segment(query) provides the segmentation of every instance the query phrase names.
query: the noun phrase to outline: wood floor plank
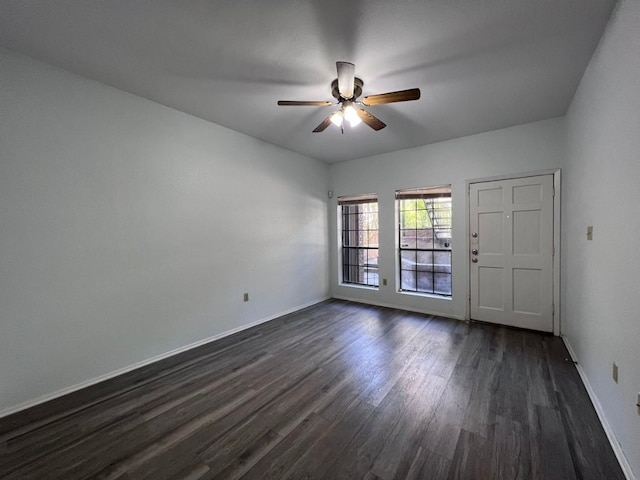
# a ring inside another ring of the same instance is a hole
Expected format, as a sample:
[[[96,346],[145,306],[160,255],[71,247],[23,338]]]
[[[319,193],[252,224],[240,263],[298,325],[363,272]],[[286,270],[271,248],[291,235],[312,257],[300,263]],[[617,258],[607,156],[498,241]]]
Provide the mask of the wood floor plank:
[[[468,333],[468,325],[457,321],[458,324],[451,324],[451,330],[446,333],[443,343],[442,353],[436,357],[431,370],[432,374],[440,376],[447,380],[449,379],[458,364],[458,360],[467,339]]]
[[[477,328],[477,326],[467,324],[465,329],[463,325],[458,328],[460,329],[464,328],[466,335],[466,340],[461,351],[456,363],[459,366],[465,366],[471,368],[477,368],[481,357],[487,350],[487,335],[484,328]]]
[[[354,479],[369,468],[369,473],[385,478],[393,474],[401,460],[403,453],[401,446],[408,436],[415,440],[423,430],[418,426],[430,417],[446,383],[442,378],[429,375],[432,363],[427,352],[432,351],[432,344],[423,341],[410,348],[408,357],[395,366],[391,365],[391,372],[398,372],[399,374],[386,374],[387,386],[379,390],[386,392],[382,403],[371,402],[370,396],[364,394],[363,399],[376,407],[374,415],[378,415],[385,420],[375,422],[376,425],[384,425],[384,431],[369,431],[365,429],[356,436],[350,446],[352,452],[356,451],[360,459],[359,470],[345,474],[345,468],[339,464],[351,463],[350,454],[345,454],[331,470],[331,475],[351,475]],[[375,454],[378,449],[387,450],[387,454]],[[414,410],[412,404],[418,405]]]
[[[475,478],[604,478],[618,480],[624,477],[574,365],[559,337],[336,300],[331,300],[304,309],[0,420],[0,479],[200,480],[215,479],[365,479],[369,480]]]
[[[431,419],[435,413],[436,406],[446,387],[446,381],[440,377],[428,374],[423,380],[420,386],[416,391],[407,408],[396,426],[388,437],[386,442],[372,466],[371,471],[383,479],[403,478],[407,474],[413,460],[412,453],[413,449],[407,446],[418,446],[420,440],[424,435]]]
[[[344,479],[361,478],[368,472],[384,446],[388,437],[394,429],[407,409],[419,386],[419,382],[408,383],[396,383],[380,405],[375,409],[371,419],[358,433],[333,464],[325,478],[330,479]]]
[[[291,466],[295,464],[298,459],[312,448],[317,438],[319,432],[326,430],[330,426],[330,422],[318,414],[312,414],[303,420],[303,422],[272,449],[249,469],[245,473],[242,477],[245,480],[253,479],[258,480],[280,480]]]
[[[491,453],[491,443],[489,439],[486,439],[476,434],[465,430],[461,430],[452,461],[448,477],[451,480],[482,479],[496,478],[496,472],[491,472],[491,464],[489,460]]]
[[[291,480],[306,479],[310,480],[323,478],[331,470],[336,459],[344,452],[346,448],[372,418],[374,407],[367,403],[356,399],[330,426],[326,431],[317,432],[316,439],[311,448],[304,453],[294,464],[290,466],[282,478]]]
[[[491,470],[494,480],[524,480],[532,478],[531,471],[531,452],[529,430],[527,426],[501,416],[497,414],[492,435]]]
[[[159,417],[151,422],[152,432],[136,442],[135,438],[124,440],[130,440],[130,445],[137,446],[130,455],[117,458],[114,462],[109,463],[108,470],[100,473],[107,479],[114,479],[123,474],[141,468],[147,468],[143,465],[158,456],[166,454],[182,443],[190,448],[205,445],[227,432],[261,406],[265,404],[280,392],[287,389],[291,382],[286,376],[282,375],[273,380],[273,383],[259,392],[248,390],[231,401],[222,404],[217,408],[198,408],[199,415],[195,416],[186,411],[182,410]],[[206,405],[213,406],[211,400],[206,397],[200,400]],[[175,422],[175,417],[179,418],[186,415],[187,419]],[[165,423],[172,426],[168,429]]]
[[[468,431],[475,433],[485,438],[489,438],[496,420],[496,413],[498,410],[496,406],[496,393],[498,385],[498,375],[500,364],[483,357],[478,360],[478,367],[473,376],[474,380],[470,393],[470,397],[461,427]]]
[[[451,461],[433,452],[427,451],[418,447],[414,458],[409,469],[404,477],[399,476],[395,478],[405,478],[405,480],[420,480],[443,479],[447,479],[451,468]]]
[[[245,463],[247,458],[251,456],[255,458],[255,452],[264,451],[252,446],[253,443],[260,443],[264,441],[263,437],[271,432],[276,435],[270,435],[268,439],[274,441],[287,435],[297,427],[312,412],[314,408],[336,389],[344,379],[344,375],[337,375],[328,381],[324,379],[321,371],[317,370],[302,382],[291,388],[262,407],[250,416],[245,421],[210,445],[200,453],[199,458],[210,467],[211,471],[217,474],[223,471],[238,458],[244,457]]]
[[[527,422],[529,417],[529,393],[531,387],[527,371],[528,361],[524,354],[524,337],[532,333],[518,330],[509,330],[505,332],[507,339],[499,373],[496,395],[496,409],[502,416],[523,424]]]
[[[530,431],[532,475],[536,478],[572,480],[577,478],[562,422],[560,412],[550,408],[533,405],[531,410],[529,423]]]
[[[581,384],[579,391],[571,391],[571,383],[558,393],[558,402],[564,429],[576,472],[578,477],[587,479],[591,478],[596,479],[605,478],[609,480],[625,480],[617,466],[618,462],[610,449],[599,449],[599,440],[605,433],[589,400]]]
[[[422,439],[421,444],[424,449],[436,453],[449,460],[452,460],[459,440],[459,436],[461,432],[465,414],[470,400],[470,389],[451,382],[449,382],[439,401],[434,414],[431,419]]]

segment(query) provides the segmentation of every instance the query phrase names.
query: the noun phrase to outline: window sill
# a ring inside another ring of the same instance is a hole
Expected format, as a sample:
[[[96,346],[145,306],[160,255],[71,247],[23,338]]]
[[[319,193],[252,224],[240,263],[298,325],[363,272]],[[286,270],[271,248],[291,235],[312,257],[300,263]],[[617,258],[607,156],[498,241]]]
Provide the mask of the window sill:
[[[364,285],[349,283],[339,283],[338,286],[341,287],[345,287],[358,289],[374,291],[379,291],[379,287],[373,286]]]
[[[451,301],[453,296],[447,296],[435,294],[416,292],[399,290],[396,292],[402,295],[413,296],[424,298],[436,299],[440,300]]]

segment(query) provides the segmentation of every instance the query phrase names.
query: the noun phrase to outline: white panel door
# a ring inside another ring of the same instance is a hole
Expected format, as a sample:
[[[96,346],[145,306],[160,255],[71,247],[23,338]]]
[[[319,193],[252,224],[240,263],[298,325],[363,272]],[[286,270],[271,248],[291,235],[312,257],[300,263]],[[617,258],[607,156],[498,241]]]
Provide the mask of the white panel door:
[[[553,175],[538,176],[470,184],[470,240],[470,319],[548,332],[553,332],[553,204],[554,188]]]

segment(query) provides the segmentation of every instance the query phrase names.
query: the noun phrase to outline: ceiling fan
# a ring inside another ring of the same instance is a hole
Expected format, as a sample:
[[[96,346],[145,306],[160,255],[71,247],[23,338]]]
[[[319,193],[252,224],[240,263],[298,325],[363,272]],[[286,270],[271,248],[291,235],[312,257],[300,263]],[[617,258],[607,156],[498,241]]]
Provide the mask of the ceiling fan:
[[[355,65],[349,62],[337,61],[337,77],[331,84],[331,95],[336,98],[338,102],[322,101],[299,101],[281,100],[277,102],[279,106],[324,106],[340,105],[339,109],[323,120],[312,132],[318,133],[323,131],[332,123],[341,128],[344,134],[343,123],[346,119],[352,127],[363,122],[376,131],[380,130],[387,125],[373,115],[362,108],[358,108],[357,105],[372,106],[414,100],[419,100],[421,91],[417,88],[366,96],[360,101],[356,100],[362,93],[363,81],[355,76]]]

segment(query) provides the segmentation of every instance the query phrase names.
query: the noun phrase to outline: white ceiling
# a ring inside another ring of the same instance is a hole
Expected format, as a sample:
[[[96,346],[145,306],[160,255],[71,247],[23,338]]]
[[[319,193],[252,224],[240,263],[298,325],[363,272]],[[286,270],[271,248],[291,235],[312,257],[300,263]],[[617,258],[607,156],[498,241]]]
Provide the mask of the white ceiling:
[[[615,0],[241,0],[180,1],[176,0],[1,0],[0,5],[0,46],[31,56],[132,93],[300,153],[332,163],[396,150],[564,115],[613,8]],[[389,126],[377,133],[363,124],[342,133],[333,125],[322,133],[311,132],[334,108],[276,106],[276,100],[331,100],[330,89],[337,59],[356,63],[356,75],[364,80],[363,96],[416,87],[422,90],[421,100],[368,108]]]

